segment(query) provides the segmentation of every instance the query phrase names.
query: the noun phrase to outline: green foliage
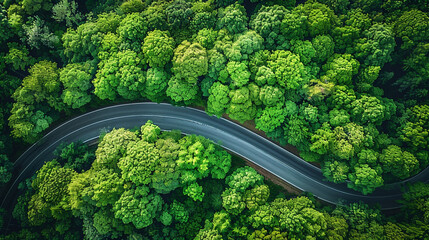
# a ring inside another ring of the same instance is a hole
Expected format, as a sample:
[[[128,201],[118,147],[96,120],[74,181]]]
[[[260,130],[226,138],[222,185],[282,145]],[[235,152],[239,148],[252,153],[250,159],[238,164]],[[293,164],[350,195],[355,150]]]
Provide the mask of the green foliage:
[[[63,218],[64,214],[56,215],[56,211],[61,211],[60,209],[62,204],[61,202],[67,193],[68,185],[73,177],[77,173],[72,170],[67,168],[62,168],[57,161],[53,160],[53,161],[48,162],[38,171],[36,176],[31,185],[35,192],[28,204],[28,218],[30,225],[36,226],[40,226],[53,217],[57,219]]]
[[[317,129],[315,133],[311,138],[311,143],[310,150],[319,154],[332,153],[341,159],[351,159],[357,153],[367,144],[371,144],[371,140],[367,134],[362,126],[356,124],[351,122],[344,125],[336,127],[332,130],[329,124],[326,123],[322,125],[322,128]]]
[[[209,91],[212,86],[216,81],[216,80],[206,76],[199,84],[201,89],[202,95],[204,97],[209,97],[210,94]]]
[[[8,157],[4,154],[0,154],[0,185],[2,185],[6,183],[10,180],[12,176],[12,172],[11,172],[13,167],[13,163],[9,161]]]
[[[327,35],[319,35],[312,39],[312,45],[314,48],[316,52],[314,59],[316,61],[322,63],[324,62],[332,56],[334,52],[334,42],[331,36]]]
[[[281,34],[282,28],[282,21],[284,17],[288,12],[288,10],[282,6],[274,5],[272,6],[263,6],[259,9],[257,13],[252,16],[250,23],[250,27],[254,30],[261,36],[265,39],[264,45],[269,49],[276,49],[277,45],[282,45],[285,37]]]
[[[27,66],[32,65],[34,64],[36,60],[30,56],[29,57],[29,52],[27,48],[24,46],[20,46],[16,43],[14,42],[10,42],[12,43],[8,43],[9,52],[8,53],[5,57],[4,59],[6,64],[11,64],[13,70],[18,71],[18,70],[25,71],[27,67]]]
[[[193,184],[196,180],[207,176],[211,174],[213,178],[217,178],[220,179],[225,178],[226,173],[228,172],[231,165],[231,158],[226,155],[226,152],[217,148],[214,144],[203,138],[195,135],[191,135],[178,140],[181,146],[178,157],[177,163],[178,167],[182,171],[181,180],[183,184]],[[194,184],[188,191],[192,189],[198,190],[200,187]]]
[[[145,74],[142,69],[142,61],[140,57],[136,52],[129,50],[121,51],[116,54],[112,54],[109,58],[100,62],[96,76],[93,80],[94,88],[95,86],[94,94],[98,96],[101,99],[116,100],[116,92],[122,97],[129,100],[135,100],[142,97],[145,79]]]
[[[15,103],[12,108],[11,113],[12,114],[9,118],[9,125],[12,129],[12,136],[22,138],[25,142],[32,143],[36,141],[40,136],[41,132],[49,127],[53,120],[50,116],[46,115],[44,111],[38,110],[34,111],[34,107],[30,106],[20,103]]]
[[[347,111],[346,111],[342,109],[338,110],[339,109],[334,109],[329,112],[329,121],[330,125],[334,127],[338,126],[342,126],[350,122],[350,116]]]
[[[327,154],[330,149],[334,136],[333,132],[332,132],[329,124],[325,123],[324,123],[321,128],[320,128],[316,130],[314,135],[312,136],[311,137],[311,143],[310,150],[313,152],[320,154]]]
[[[147,7],[147,3],[142,1],[143,0],[127,0],[122,3],[119,8],[122,12],[126,13],[141,12]]]
[[[12,212],[12,216],[13,218],[21,223],[21,226],[29,226],[28,213],[28,204],[31,198],[32,194],[32,192],[28,191],[18,197],[15,205]],[[31,181],[30,184],[30,188],[31,186]]]
[[[52,1],[33,0],[25,0],[21,2],[22,9],[28,14],[30,15],[35,13],[36,12],[41,10],[48,11],[52,8],[53,4]]]
[[[393,33],[389,28],[381,24],[374,24],[370,29],[365,32],[366,38],[360,39],[356,45],[356,58],[361,59],[361,62],[367,65],[384,67],[383,65],[391,61],[391,54],[394,50],[396,43],[394,38]]]
[[[60,22],[65,22],[67,27],[73,27],[71,26],[76,25],[80,24],[84,17],[83,16],[78,10],[78,5],[75,1],[71,0],[70,2],[67,0],[61,0],[61,1],[55,4],[52,8],[52,17],[55,21]]]
[[[216,13],[215,11],[211,12],[207,12],[203,11],[205,12],[198,12],[196,13],[191,21],[190,26],[190,28],[194,30],[195,31],[201,30],[205,28],[206,28],[210,29],[215,27],[216,21]]]
[[[329,215],[325,213],[325,217],[327,222],[327,228],[326,235],[328,239],[345,239],[347,235],[349,226],[348,227],[347,221],[343,217],[337,216],[333,214],[329,216]]]
[[[4,4],[0,5],[0,43],[2,43],[6,41],[11,35],[11,31],[10,33],[11,27],[8,21],[7,15],[8,15],[3,5]]]
[[[263,43],[264,39],[258,34],[254,31],[246,31],[246,32],[240,35],[239,36],[236,41],[232,44],[230,48],[228,46],[225,50],[225,53],[227,57],[231,60],[236,61],[249,60],[251,55],[252,54],[262,49],[263,47]]]
[[[275,87],[266,85],[260,89],[259,98],[265,106],[269,106],[282,105],[284,101],[284,93],[282,90],[282,89]]]
[[[280,231],[280,229],[278,228],[274,228],[274,230],[270,232],[269,232],[264,228],[263,228],[259,230],[255,230],[251,235],[249,235],[247,239],[250,240],[258,240],[267,239],[286,240],[287,238],[287,233],[285,232]]]
[[[194,83],[190,83],[185,80],[180,79],[175,76],[173,76],[168,82],[168,86],[166,92],[167,96],[171,98],[174,102],[179,103],[183,102],[188,105],[197,100],[199,96],[198,95],[199,92],[198,85]]]
[[[331,213],[336,217],[340,217],[346,219],[349,226],[349,234],[356,238],[374,236],[373,234],[379,234],[381,237],[383,234],[383,229],[380,225],[382,215],[378,209],[372,208],[365,204],[360,202],[358,203],[353,203],[349,205],[339,206]]]
[[[220,235],[218,231],[213,229],[208,229],[204,228],[199,231],[197,235],[194,239],[197,240],[223,240],[222,235]]]
[[[252,102],[250,98],[250,93],[249,88],[245,87],[240,88],[235,90],[231,90],[229,93],[230,101],[229,109],[228,107],[227,112],[231,118],[236,120],[242,122],[253,119],[254,118],[256,109]]]
[[[130,142],[127,146],[124,157],[120,158],[117,165],[121,171],[122,178],[126,181],[130,181],[137,185],[146,185],[150,183],[150,176],[159,162],[159,154],[157,148],[152,144],[144,140],[134,142]]]
[[[363,123],[370,122],[379,125],[386,117],[388,113],[386,108],[378,98],[366,95],[362,95],[362,96],[351,104],[352,108],[352,117],[355,121]]]
[[[344,109],[348,110],[350,107],[352,102],[356,101],[356,96],[354,90],[349,88],[345,86],[336,86],[332,94],[328,99],[328,103],[331,108],[340,109]]]
[[[394,223],[390,222],[388,222],[384,227],[385,232],[387,239],[403,239],[410,238],[410,236],[404,233],[400,227]]]
[[[116,238],[123,235],[123,231],[126,232],[130,232],[126,226],[119,219],[115,218],[113,213],[110,209],[106,209],[104,208],[93,214],[93,225],[99,235],[108,236],[112,238]],[[85,236],[89,237],[88,235]]]
[[[143,18],[144,17],[145,21],[148,25],[148,31],[152,31],[156,29],[163,31],[167,30],[168,27],[167,22],[167,18],[166,14],[165,9],[167,5],[165,1],[153,1],[142,13]]]
[[[379,76],[380,70],[381,70],[380,66],[369,66],[361,70],[360,75],[357,77],[359,77],[359,81],[357,84],[358,87],[360,91],[365,92],[369,91],[371,89],[374,82]]]
[[[84,63],[79,63],[69,64],[62,68],[60,72],[59,78],[64,87],[61,97],[65,104],[72,108],[79,108],[85,105],[91,101],[91,95],[88,93],[91,87],[91,81],[93,74],[92,75],[94,67],[91,62],[86,62]]]
[[[85,206],[89,204],[99,207],[106,206],[113,204],[119,199],[124,190],[124,183],[119,174],[110,169],[106,169],[96,170],[93,168],[79,175],[74,176],[69,185],[68,188],[70,198],[69,203],[71,209],[85,211]]]
[[[348,178],[349,168],[345,162],[342,162],[334,161],[332,162],[325,162],[323,167],[322,168],[322,172],[323,174],[327,179],[336,183],[345,182]]]
[[[102,60],[107,60],[112,56],[118,52],[121,46],[122,39],[120,38],[118,34],[116,34],[109,32],[103,36],[101,41],[98,54],[98,58]]]
[[[24,229],[18,232],[15,232],[7,236],[5,236],[5,239],[9,240],[9,239],[13,240],[18,239],[22,239],[35,240],[40,239],[43,237],[38,233],[34,232],[28,229]]]
[[[296,40],[301,40],[305,37],[304,36],[308,35],[308,17],[297,12],[293,11],[294,12],[289,12],[285,13],[284,17],[281,23],[281,32],[284,37],[289,40],[295,39]]]
[[[278,127],[282,125],[282,123],[286,120],[285,111],[282,105],[278,105],[271,107],[267,107],[264,109],[259,117],[255,119],[256,128],[261,130],[265,132],[272,132]]]
[[[213,217],[213,229],[217,230],[220,233],[225,233],[229,230],[231,221],[230,222],[230,217],[228,213],[224,212],[216,212]]]
[[[124,98],[129,100],[133,100],[141,98],[145,80],[145,74],[141,67],[142,61],[136,52],[131,51],[127,50],[128,51],[120,52],[118,53],[119,69],[118,75],[120,80],[117,89],[118,94]]]
[[[96,152],[99,159],[105,153],[111,163],[95,161],[91,169],[78,173],[69,168],[63,168],[56,160],[46,163],[38,172],[26,194],[20,197],[14,211],[14,216],[25,223],[27,218],[30,224],[38,226],[44,223],[53,223],[56,229],[46,228],[41,231],[44,236],[64,235],[76,227],[82,227],[85,238],[97,239],[110,238],[139,237],[135,233],[140,231],[157,239],[224,239],[228,237],[251,239],[290,239],[337,239],[367,237],[373,234],[424,237],[425,227],[423,221],[427,221],[427,187],[423,184],[413,185],[404,197],[407,201],[407,211],[416,212],[412,232],[405,230],[403,225],[385,221],[380,212],[362,204],[340,205],[332,212],[327,208],[320,210],[310,198],[302,196],[288,199],[270,196],[272,188],[264,183],[264,178],[248,166],[238,168],[227,177],[231,162],[231,155],[205,138],[193,135],[183,137],[177,132],[160,132],[159,128],[150,121],[141,127],[141,132],[133,132],[122,129],[114,130],[103,137]],[[327,178],[336,182],[344,182],[349,177],[351,187],[364,193],[369,193],[382,184],[381,169],[377,167],[378,153],[372,150],[362,150],[357,155],[358,161],[353,168],[340,161],[329,161],[322,165],[322,171]],[[361,128],[354,123],[348,123],[333,130],[326,123],[318,131],[331,131],[329,147],[334,145],[342,130],[351,134],[344,138],[355,147],[359,145]],[[71,144],[61,150],[60,157],[61,162],[68,162],[87,151],[82,145]],[[382,164],[390,157],[395,160],[407,153],[392,144],[380,156]],[[283,108],[285,116],[291,118],[297,113],[298,107],[288,100]],[[300,111],[311,122],[312,114],[317,114],[317,107],[303,104]],[[191,198],[182,202],[185,194]],[[157,230],[160,225],[164,230]]]
[[[106,134],[100,142],[96,151],[96,159],[94,162],[93,167],[96,169],[110,168],[115,169],[118,161],[122,156],[123,152],[127,149],[128,144],[132,142],[136,142],[138,139],[136,135],[132,132],[122,128],[120,129],[114,129],[110,132]]]
[[[252,189],[246,191],[243,197],[244,200],[248,209],[252,211],[252,210],[256,210],[258,207],[263,205],[268,199],[270,195],[270,191],[268,186],[266,185],[259,185],[261,186],[257,186]]]
[[[56,149],[54,153],[57,157],[57,161],[65,167],[74,169],[76,172],[80,172],[88,170],[93,162],[95,158],[95,154],[89,149],[88,145],[81,142],[73,142],[69,144],[63,143]]]
[[[242,32],[246,30],[247,28],[248,19],[246,15],[246,11],[244,7],[242,5],[236,4],[232,4],[224,8],[219,9],[218,15],[217,28],[220,29],[224,28],[228,30],[231,34],[237,34]]]
[[[165,211],[163,211],[160,217],[160,222],[166,226],[169,226],[172,222],[173,217],[167,212]]]
[[[101,32],[104,33],[113,33],[117,32],[118,28],[121,24],[122,16],[121,16],[116,13],[112,11],[113,12],[110,12],[102,13],[97,16],[97,20],[95,21],[96,25]]]
[[[195,84],[198,77],[206,74],[208,70],[208,61],[206,49],[197,43],[191,43],[185,40],[174,50],[174,56],[172,61],[173,65],[172,70],[176,77],[185,81],[191,84]]]
[[[96,76],[93,80],[93,84],[95,88],[94,94],[101,99],[115,100],[117,95],[115,90],[118,85],[120,80],[116,73],[119,67],[118,61],[117,54],[113,54],[112,58],[102,61],[99,64]]]
[[[410,216],[421,220],[425,223],[429,222],[429,212],[428,203],[429,189],[429,185],[424,183],[419,182],[409,186],[409,188],[407,192],[403,194],[404,201],[407,211],[411,211]]]
[[[352,181],[348,183],[348,187],[361,192],[366,195],[376,190],[374,189],[383,185],[383,178],[379,175],[381,175],[381,171],[376,171],[378,170],[373,169],[366,164],[361,164],[363,165],[356,165],[352,171],[349,175],[349,179]]]
[[[302,15],[307,18],[305,22],[308,26],[308,32],[310,36],[314,37],[318,35],[322,35],[330,32],[330,31],[335,25],[338,20],[334,12],[330,8],[323,4],[319,3],[315,1],[309,1],[304,4],[297,6],[294,10],[298,15]],[[297,27],[298,30],[301,27]]]
[[[351,55],[347,54],[343,55],[337,55],[329,61],[322,67],[325,72],[325,76],[321,78],[325,78],[329,81],[333,82],[334,84],[343,85],[352,85],[352,79],[353,75],[357,74],[359,66],[360,65],[358,61],[354,59]]]
[[[148,33],[148,34],[144,40],[142,47],[142,50],[146,60],[151,67],[156,68],[160,68],[164,67],[164,65],[170,61],[173,54],[174,47],[174,43],[173,38],[169,37],[168,32],[158,31],[160,30],[156,30]]]
[[[215,82],[211,87],[209,90],[209,96],[207,104],[207,113],[212,114],[220,117],[226,111],[224,110],[228,108],[228,104],[230,100],[228,96],[229,92],[229,88],[219,82]]]
[[[302,63],[306,65],[307,64],[311,62],[312,58],[314,58],[316,55],[316,51],[310,41],[305,41],[298,40],[294,41],[291,41],[292,48],[292,52],[293,52],[299,56]]]
[[[170,207],[170,210],[169,211],[174,218],[174,220],[180,223],[184,223],[188,222],[189,216],[189,212],[188,212],[183,204],[175,200],[174,200],[172,204],[168,207]]]
[[[191,5],[190,3],[185,1],[186,0],[174,0],[166,9],[166,11],[167,21],[170,26],[171,29],[181,29],[186,27],[189,25],[192,18],[194,14],[193,10],[191,9]]]
[[[373,167],[377,166],[378,163],[379,153],[374,151],[375,150],[368,149],[364,149],[359,153],[357,154],[358,158],[358,162],[363,164],[365,163]]]
[[[205,193],[202,192],[202,186],[195,182],[194,182],[190,184],[183,188],[183,194],[189,196],[192,200],[197,201],[203,201],[203,196],[204,198]]]
[[[226,211],[231,214],[236,215],[240,214],[245,208],[246,205],[243,199],[243,194],[239,192],[238,192],[236,188],[227,188],[222,194],[222,198],[223,202],[222,204]]]
[[[136,228],[139,229],[146,227],[152,224],[154,219],[159,212],[161,212],[163,201],[161,197],[155,193],[150,193],[150,189],[145,186],[138,186],[138,187],[127,190],[123,193],[118,201],[114,204],[113,208],[115,217],[120,219],[126,224],[133,223]]]
[[[150,120],[148,120],[141,128],[141,136],[142,140],[150,143],[154,143],[158,138],[161,132],[161,130],[158,126],[154,125],[152,121]]]
[[[287,116],[291,116],[295,114],[298,114],[298,108],[296,104],[290,100],[287,100],[285,103],[286,110],[286,114]]]
[[[60,99],[60,89],[61,85],[59,79],[58,69],[55,63],[47,61],[41,61],[29,69],[30,75],[23,79],[22,86],[20,86],[13,95],[15,102],[11,111],[12,114],[9,118],[9,125],[12,129],[12,136],[22,138],[27,142],[34,142],[42,131],[46,129],[52,122],[52,117],[44,115],[48,112],[41,109],[35,109],[34,105],[43,102],[47,102],[49,106],[59,111],[64,109],[63,103]]]
[[[359,37],[363,37],[363,31],[368,30],[371,25],[371,18],[366,14],[361,11],[361,9],[353,9],[350,11],[346,13],[348,14],[341,16],[341,17],[344,24],[339,26],[335,27],[332,32],[332,36],[335,42],[335,49],[340,52],[345,50],[347,52],[353,51],[354,45],[358,41]],[[368,39],[364,39],[359,41],[364,41]]]
[[[400,137],[403,141],[408,143],[414,148],[424,149],[428,145],[429,141],[429,105],[417,105],[408,110],[409,114],[409,118],[402,129]]]
[[[275,220],[272,207],[269,205],[265,204],[258,207],[249,217],[249,222],[254,228],[258,228],[261,226],[265,226],[270,227],[274,225]]]
[[[394,31],[397,37],[401,38],[403,43],[400,47],[406,50],[415,47],[418,43],[423,41],[427,41],[429,34],[429,17],[426,13],[416,9],[404,12],[396,21],[394,25]]]
[[[96,58],[98,53],[98,49],[101,43],[102,37],[102,33],[100,32],[100,28],[96,23],[92,22],[87,22],[78,26],[76,30],[69,28],[66,33],[63,34],[62,39],[64,51],[64,55],[67,57],[70,62],[76,62],[74,63],[85,61],[91,58]]]
[[[402,151],[401,148],[395,145],[391,145],[384,149],[380,157],[380,161],[383,166],[384,173],[389,172],[396,177],[400,179],[404,179],[409,177],[413,175],[418,172],[419,168],[419,164],[418,160],[414,156],[414,155],[406,151]]]
[[[218,80],[223,83],[227,83],[226,82],[228,78],[228,73],[226,69],[226,63],[227,59],[226,58],[223,54],[218,51],[213,49],[208,51],[208,71],[207,75],[212,78],[214,79],[218,79]]]
[[[127,14],[125,18],[121,21],[117,29],[119,35],[126,44],[125,48],[130,50],[139,51],[141,47],[141,43],[145,37],[148,28],[147,24],[142,16],[138,13],[130,13],[132,14]]]
[[[239,88],[243,86],[248,82],[250,77],[250,73],[245,62],[241,62],[229,61],[227,64],[226,69],[228,72],[231,78],[231,86],[235,88]]]
[[[166,97],[165,94],[168,82],[169,76],[169,75],[164,69],[160,68],[149,68],[146,73],[146,79],[144,89],[144,96],[148,98],[150,100],[156,102],[161,102]]]
[[[276,79],[275,75],[270,68],[269,68],[265,66],[260,66],[262,67],[259,67],[256,73],[255,80],[256,84],[259,86],[269,85],[273,85],[276,83]]]
[[[295,145],[303,159],[320,163],[323,175],[331,182],[348,182],[349,187],[367,194],[387,181],[409,178],[429,163],[427,102],[429,71],[428,17],[426,1],[335,0],[305,1],[296,6],[295,1],[222,0],[208,1],[171,1],[111,0],[79,2],[71,0],[51,1],[29,0],[19,1],[5,0],[0,6],[0,92],[3,108],[0,112],[0,128],[7,134],[29,143],[35,142],[54,121],[90,107],[95,108],[114,102],[148,100],[156,102],[170,101],[178,105],[206,106],[207,113],[220,117],[226,112],[231,119],[243,122],[254,119],[256,127],[276,141]],[[24,224],[48,225],[10,235],[12,239],[34,239],[83,238],[74,230],[81,227],[86,239],[145,238],[166,239],[218,238],[227,239],[371,239],[375,237],[427,239],[427,210],[423,186],[410,191],[418,197],[406,196],[408,212],[401,215],[407,222],[397,223],[392,219],[380,220],[378,214],[368,214],[368,207],[353,206],[343,214],[316,211],[309,199],[271,201],[268,190],[254,173],[241,174],[234,181],[228,178],[226,191],[216,179],[225,179],[231,166],[231,156],[212,143],[196,136],[183,138],[179,133],[160,133],[158,126],[148,123],[139,131],[114,130],[102,139],[94,156],[84,145],[71,144],[58,151],[57,161],[65,167],[51,166],[53,183],[37,183],[51,188],[62,196],[54,201],[41,196],[49,190],[32,189],[20,199],[14,215]],[[9,181],[11,164],[1,148],[0,159],[0,182]],[[5,142],[15,147],[15,142],[5,138]],[[10,130],[3,122],[8,117]],[[16,148],[8,147],[7,154]],[[165,227],[161,232],[156,226]]]
[[[156,147],[158,150],[160,157],[159,165],[155,169],[152,175],[151,180],[151,187],[155,189],[159,193],[165,194],[179,187],[179,177],[180,173],[177,169],[177,165],[175,161],[177,158],[179,152],[180,146],[173,138],[169,138],[165,139],[158,139],[156,142]]]
[[[337,127],[333,130],[334,138],[332,144],[332,152],[336,155],[342,159],[350,159],[362,148],[365,143],[366,139],[365,133],[363,127],[354,123],[348,123],[342,127]]]
[[[29,105],[43,101],[47,101],[50,106],[55,108],[60,111],[62,107],[58,101],[60,90],[61,84],[59,80],[59,75],[57,65],[56,63],[44,60],[32,66],[29,70],[30,75],[23,79],[22,86],[16,90],[13,96],[15,100],[19,103],[29,104]]]
[[[253,186],[261,184],[263,181],[263,177],[257,173],[254,169],[248,166],[247,166],[236,169],[231,175],[227,177],[225,182],[227,183],[230,188],[236,190],[239,192],[243,192],[249,188]]]
[[[304,119],[302,116],[291,116],[289,119],[285,120],[285,124],[283,127],[284,132],[284,136],[286,137],[288,143],[291,144],[299,146],[305,146],[307,141],[306,140],[309,136],[309,128],[308,124]]]
[[[327,228],[327,223],[322,213],[314,209],[314,206],[310,199],[306,197],[299,197],[289,200],[279,198],[273,201],[271,204],[273,211],[273,215],[279,218],[277,225],[281,230],[285,230],[289,233],[289,237],[302,238],[313,236],[320,237],[324,235]]]
[[[296,89],[305,84],[309,80],[307,72],[304,66],[300,60],[300,57],[294,54],[289,51],[278,50],[273,52],[269,57],[268,65],[271,69],[275,75],[278,84],[283,87],[287,89]]]

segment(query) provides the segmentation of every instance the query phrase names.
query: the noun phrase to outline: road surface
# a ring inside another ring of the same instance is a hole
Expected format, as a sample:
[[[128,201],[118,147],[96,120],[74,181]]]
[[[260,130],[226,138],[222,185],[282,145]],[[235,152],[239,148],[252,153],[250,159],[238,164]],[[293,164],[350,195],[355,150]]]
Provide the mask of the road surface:
[[[21,181],[33,175],[45,162],[53,158],[52,153],[60,143],[78,141],[88,142],[97,139],[101,131],[110,130],[114,128],[131,128],[143,125],[147,120],[151,120],[163,130],[179,129],[185,134],[198,134],[220,143],[226,149],[238,155],[251,161],[292,185],[301,190],[311,192],[318,198],[329,203],[336,204],[341,200],[350,202],[361,201],[371,204],[380,204],[381,208],[387,210],[401,207],[396,201],[401,198],[401,186],[407,182],[428,182],[429,168],[417,175],[402,182],[389,185],[390,190],[380,189],[371,194],[366,196],[347,188],[345,184],[336,184],[325,181],[320,169],[308,163],[272,142],[237,124],[225,119],[209,116],[203,111],[191,108],[173,106],[169,104],[143,103],[131,103],[107,107],[84,114],[69,121],[59,126],[47,134],[39,141],[31,147],[15,162],[14,177],[6,190],[2,193],[1,207],[11,211],[18,194],[17,187]]]

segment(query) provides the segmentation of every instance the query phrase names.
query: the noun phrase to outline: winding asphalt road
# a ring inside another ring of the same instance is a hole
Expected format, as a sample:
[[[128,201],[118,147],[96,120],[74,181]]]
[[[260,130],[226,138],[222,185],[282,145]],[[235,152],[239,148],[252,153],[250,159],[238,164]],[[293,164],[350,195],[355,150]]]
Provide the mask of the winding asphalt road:
[[[3,192],[1,206],[10,211],[16,200],[18,194],[17,185],[23,180],[31,176],[47,161],[53,158],[52,153],[60,143],[65,142],[69,143],[78,140],[89,142],[97,139],[101,131],[116,128],[131,128],[143,125],[147,120],[151,120],[163,130],[179,129],[185,134],[198,134],[220,143],[226,149],[251,161],[299,189],[310,192],[320,199],[336,205],[341,199],[350,202],[363,201],[369,204],[379,204],[384,209],[393,209],[401,207],[396,201],[401,198],[401,185],[410,182],[429,182],[429,167],[419,174],[405,181],[389,185],[390,190],[380,189],[371,194],[366,196],[347,188],[345,184],[336,184],[325,181],[320,169],[308,163],[270,141],[237,124],[222,118],[211,117],[203,111],[195,109],[182,107],[176,107],[169,104],[143,103],[132,103],[107,107],[84,114],[61,125],[47,134],[39,141],[31,147],[15,162],[14,177],[8,189]]]

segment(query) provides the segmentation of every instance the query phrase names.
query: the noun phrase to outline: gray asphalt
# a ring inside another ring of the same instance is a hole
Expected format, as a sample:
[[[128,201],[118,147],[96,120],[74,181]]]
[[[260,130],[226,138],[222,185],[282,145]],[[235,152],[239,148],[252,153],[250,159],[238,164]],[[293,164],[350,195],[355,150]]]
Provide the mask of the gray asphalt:
[[[399,208],[401,206],[397,202],[401,197],[401,186],[409,182],[429,182],[429,167],[419,174],[407,180],[386,186],[390,190],[378,189],[373,193],[366,196],[347,188],[345,184],[336,184],[326,181],[318,168],[308,163],[272,142],[235,123],[228,120],[207,115],[204,111],[191,108],[173,106],[169,104],[143,103],[129,103],[131,104],[116,105],[89,112],[64,123],[45,135],[42,139],[32,146],[15,162],[14,171],[20,174],[15,174],[11,185],[3,192],[1,206],[9,211],[14,205],[18,194],[17,185],[23,180],[33,175],[45,162],[50,160],[54,157],[52,153],[60,143],[64,142],[68,143],[80,140],[85,142],[89,142],[97,139],[101,131],[110,130],[114,128],[131,128],[143,125],[147,120],[151,120],[163,130],[179,129],[185,134],[198,134],[219,143],[225,148],[238,155],[247,159],[301,190],[313,193],[319,199],[337,205],[341,199],[347,202],[361,201],[371,204],[379,204],[383,210]]]

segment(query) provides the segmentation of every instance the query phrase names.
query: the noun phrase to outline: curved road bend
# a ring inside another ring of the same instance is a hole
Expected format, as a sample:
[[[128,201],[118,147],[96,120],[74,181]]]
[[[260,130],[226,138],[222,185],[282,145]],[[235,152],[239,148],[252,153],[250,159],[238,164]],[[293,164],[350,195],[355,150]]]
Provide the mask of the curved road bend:
[[[320,199],[335,205],[341,199],[351,202],[360,200],[370,204],[380,204],[383,209],[392,209],[401,207],[396,201],[401,198],[400,186],[407,182],[428,182],[429,168],[417,175],[402,182],[391,185],[389,190],[378,189],[373,193],[366,196],[347,188],[345,184],[336,184],[325,181],[320,169],[308,163],[272,142],[241,126],[226,119],[209,116],[203,111],[191,108],[173,106],[169,104],[145,103],[129,103],[131,104],[116,105],[89,112],[64,123],[47,134],[39,141],[31,147],[15,162],[14,171],[19,174],[14,175],[9,188],[2,195],[1,207],[11,211],[18,194],[17,186],[23,180],[31,176],[48,160],[53,158],[52,153],[60,143],[64,142],[68,143],[79,140],[86,142],[96,139],[103,129],[108,130],[115,128],[130,128],[144,124],[147,120],[151,120],[163,130],[179,129],[185,134],[198,134],[217,142],[221,142],[222,146],[236,154],[249,160],[299,189],[310,192]]]

